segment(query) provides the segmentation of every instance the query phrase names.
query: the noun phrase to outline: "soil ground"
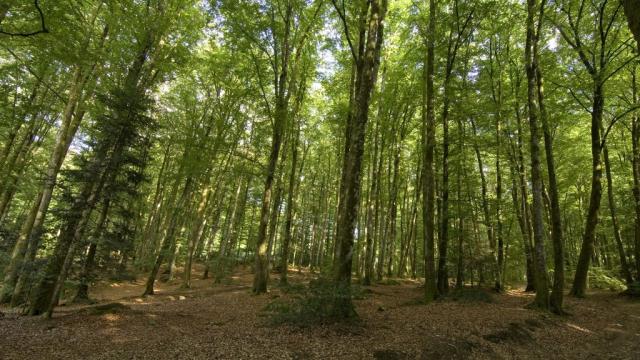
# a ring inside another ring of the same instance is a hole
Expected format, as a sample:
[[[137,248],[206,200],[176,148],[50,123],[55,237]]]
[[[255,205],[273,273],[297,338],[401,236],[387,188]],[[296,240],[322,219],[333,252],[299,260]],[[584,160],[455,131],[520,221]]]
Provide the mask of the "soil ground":
[[[361,322],[349,325],[331,324],[305,327],[271,324],[263,309],[271,302],[289,296],[273,285],[269,294],[256,296],[250,294],[252,276],[247,269],[239,269],[227,284],[212,285],[212,280],[200,280],[201,274],[196,271],[192,289],[180,289],[180,279],[167,283],[156,283],[157,295],[141,298],[145,277],[133,282],[101,282],[92,288],[91,296],[99,305],[71,305],[58,307],[52,320],[20,316],[4,307],[0,316],[0,359],[356,359],[640,359],[640,304],[609,292],[593,292],[585,299],[566,298],[566,309],[571,315],[560,317],[525,308],[533,296],[515,289],[494,297],[492,302],[442,300],[426,305],[418,303],[422,293],[419,282],[401,281],[367,287],[365,298],[354,301]],[[311,275],[292,271],[289,282],[300,283],[308,281]],[[106,309],[97,307],[106,304]]]

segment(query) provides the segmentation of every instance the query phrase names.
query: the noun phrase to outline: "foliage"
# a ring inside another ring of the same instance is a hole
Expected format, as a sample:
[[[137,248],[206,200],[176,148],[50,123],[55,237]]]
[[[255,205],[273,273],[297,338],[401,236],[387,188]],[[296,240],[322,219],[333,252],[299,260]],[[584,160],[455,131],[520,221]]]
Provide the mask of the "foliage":
[[[293,286],[284,287],[284,292],[289,294],[291,298],[276,299],[267,305],[264,309],[264,311],[273,325],[289,324],[304,327],[347,321],[345,322],[351,323],[356,322],[358,318],[354,311],[354,316],[346,319],[336,313],[335,304],[337,299],[348,296],[355,299],[362,298],[363,291],[357,287],[349,292],[336,288],[333,282],[322,278],[311,280],[307,287]]]
[[[494,302],[493,296],[489,290],[483,288],[477,287],[464,287],[452,289],[443,299],[448,299],[454,301],[466,303],[490,303]]]
[[[589,274],[589,285],[591,288],[621,292],[627,288],[624,282],[619,279],[618,272],[599,267],[591,267]]]

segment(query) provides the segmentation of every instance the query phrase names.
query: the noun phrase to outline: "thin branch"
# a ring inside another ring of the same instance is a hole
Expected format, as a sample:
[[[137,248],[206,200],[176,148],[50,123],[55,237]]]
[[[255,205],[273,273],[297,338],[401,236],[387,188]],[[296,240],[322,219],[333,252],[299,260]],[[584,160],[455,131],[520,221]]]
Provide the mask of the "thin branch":
[[[22,63],[22,64],[30,74],[32,74],[35,78],[43,83],[47,88],[49,90],[61,101],[66,104],[67,100],[67,99],[56,91],[49,83],[44,81],[34,70],[30,68],[26,61],[22,59],[15,53],[10,49],[4,46],[2,47],[7,51],[17,60]]]
[[[0,34],[9,36],[26,37],[36,35],[42,33],[50,33],[46,26],[44,14],[42,10],[39,5],[38,0],[34,0],[34,5],[39,15],[41,28],[39,30],[31,32],[21,32],[17,33],[7,32],[0,29]]]
[[[608,135],[612,128],[617,122],[630,113],[631,113],[639,109],[640,109],[640,105],[636,105],[636,106],[630,108],[620,114],[615,116],[613,120],[611,121],[603,135],[602,140],[600,146],[602,148],[604,148],[606,141]]]
[[[358,57],[356,54],[355,49],[352,42],[351,37],[346,19],[346,17],[345,13],[341,12],[336,1],[337,0],[331,0],[334,7],[340,18],[343,25],[344,30],[346,39],[348,43],[350,50],[354,60],[358,61]]]
[[[256,68],[257,73],[258,77],[258,82],[260,89],[261,94],[265,103],[268,115],[271,120],[273,118],[273,114],[270,105],[270,103],[267,97],[265,88],[264,87],[262,76],[262,72],[260,70],[259,62],[256,55],[255,55],[253,51],[249,51],[250,54]]]
[[[638,58],[638,55],[634,55],[634,56],[630,58],[613,71],[602,80],[602,83],[606,82],[608,80],[612,77],[622,69],[626,67],[628,64],[632,62]]]

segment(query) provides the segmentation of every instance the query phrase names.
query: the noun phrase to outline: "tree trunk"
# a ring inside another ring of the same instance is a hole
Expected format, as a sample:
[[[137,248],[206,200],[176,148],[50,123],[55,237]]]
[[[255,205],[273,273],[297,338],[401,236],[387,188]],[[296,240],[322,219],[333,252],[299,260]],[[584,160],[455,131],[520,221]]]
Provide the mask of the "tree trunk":
[[[98,242],[102,235],[105,227],[110,205],[110,199],[108,196],[104,202],[103,207],[97,222],[97,226],[93,234],[82,271],[80,275],[78,289],[73,302],[85,302],[89,300],[88,289],[95,263],[95,259]]]
[[[431,302],[437,297],[437,288],[434,253],[435,217],[435,185],[434,160],[435,138],[434,74],[435,60],[436,0],[429,0],[429,19],[427,41],[427,53],[423,68],[423,74],[424,86],[422,102],[422,118],[423,168],[424,173],[422,186],[423,196],[424,255],[425,277],[425,302]]]
[[[353,58],[357,65],[354,100],[350,107],[350,112],[347,119],[345,149],[343,156],[342,175],[337,221],[336,238],[336,255],[334,259],[333,273],[336,291],[333,307],[333,313],[339,317],[351,317],[355,313],[351,299],[351,276],[355,222],[357,218],[359,202],[361,167],[369,108],[372,91],[375,85],[380,58],[380,52],[383,40],[383,22],[387,6],[386,0],[372,0],[363,7],[370,6],[366,35],[361,31],[360,45],[362,49],[357,57]]]
[[[634,243],[635,252],[634,252],[636,272],[636,280],[640,281],[640,119],[636,114],[632,120],[632,161],[633,183],[634,208],[635,212],[634,231]],[[633,92],[633,100],[635,104],[638,104],[638,92],[636,78],[636,70],[635,67],[632,76],[633,82],[632,86]]]
[[[272,202],[272,193],[284,132],[288,119],[288,95],[286,91],[288,79],[290,47],[289,40],[291,24],[292,9],[290,3],[287,7],[284,22],[284,29],[283,44],[280,44],[283,50],[282,64],[280,69],[274,69],[280,73],[275,74],[275,110],[273,122],[273,131],[270,154],[266,170],[266,175],[261,208],[255,254],[254,277],[252,291],[256,294],[266,293],[269,279],[268,249],[267,228],[269,221],[269,213]]]
[[[640,51],[640,0],[621,0],[628,23],[630,29],[636,41],[638,48],[639,53]]]
[[[389,213],[389,220],[388,243],[389,247],[388,256],[389,260],[387,264],[387,278],[392,276],[393,263],[395,252],[396,235],[397,221],[398,184],[400,157],[400,150],[399,139],[396,133],[394,143],[395,150],[393,164],[393,171],[391,187]]]
[[[204,188],[201,199],[195,214],[195,219],[189,238],[187,253],[187,260],[185,266],[182,288],[191,288],[191,279],[193,259],[198,240],[200,240],[206,224],[206,220],[205,217],[206,211],[210,204],[211,194],[211,190],[209,183],[210,174],[205,175],[205,181]]]
[[[183,208],[186,204],[187,200],[191,193],[191,189],[193,181],[193,177],[187,177],[184,187],[179,199],[171,213],[166,234],[162,242],[160,250],[150,274],[147,280],[143,296],[154,294],[154,284],[161,266],[167,256],[172,254],[172,250],[174,250],[175,234],[177,230],[180,216],[182,214]]]
[[[19,236],[11,254],[10,261],[5,270],[5,275],[3,281],[3,286],[0,295],[0,303],[6,303],[10,302],[15,291],[20,270],[23,259],[27,250],[27,239],[23,236]],[[29,232],[34,223],[38,208],[36,207],[32,207],[20,230],[20,235]],[[35,202],[39,202],[42,196],[42,192],[35,197]]]
[[[39,315],[46,312],[50,315],[52,307],[57,301],[57,288],[60,284],[60,280],[64,281],[66,270],[70,261],[69,257],[73,257],[75,248],[80,238],[83,234],[92,211],[96,202],[99,198],[107,178],[108,170],[114,170],[107,167],[107,171],[103,172],[95,181],[91,181],[85,185],[84,189],[74,202],[69,219],[65,225],[63,230],[58,238],[54,251],[45,268],[44,275],[37,288],[29,310],[29,315]],[[101,160],[98,160],[97,168],[99,169]]]
[[[448,280],[447,253],[448,244],[449,218],[449,123],[449,87],[450,71],[447,72],[444,85],[443,114],[442,113],[443,134],[442,173],[440,218],[441,222],[439,235],[437,281],[438,294],[442,295],[447,294],[449,285]]]
[[[602,126],[602,118],[604,110],[604,92],[603,85],[598,79],[594,79],[594,86],[593,101],[591,121],[591,136],[592,168],[591,191],[582,244],[573,284],[570,294],[577,297],[584,297],[586,292],[589,267],[594,250],[595,232],[598,221],[598,215],[602,193],[602,185],[601,140],[600,129]]]
[[[495,253],[496,248],[495,243],[495,235],[493,225],[491,219],[488,196],[488,189],[486,177],[484,173],[484,164],[478,144],[477,138],[479,137],[474,118],[470,118],[474,134],[474,140],[473,144],[478,166],[481,182],[481,187],[482,207],[489,245],[491,253],[491,261],[495,264],[497,263]],[[493,273],[494,278],[495,280],[497,274]],[[495,267],[492,263],[493,269],[495,273]]]
[[[367,230],[366,235],[365,264],[365,273],[363,281],[363,285],[367,286],[371,285],[374,269],[374,264],[375,250],[374,245],[377,225],[378,201],[378,185],[380,176],[377,168],[378,164],[378,137],[379,121],[376,121],[375,127],[372,135],[373,137],[373,155],[371,163],[371,174],[370,172],[371,184],[368,196],[368,205],[366,223]]]
[[[537,90],[536,81],[536,72],[537,66],[535,53],[537,46],[537,39],[534,22],[537,6],[537,0],[527,0],[528,15],[527,20],[527,31],[525,53],[525,59],[527,79],[527,101],[530,127],[531,171],[533,206],[533,227],[534,249],[533,253],[535,272],[536,294],[534,306],[544,309],[549,309],[549,298],[547,272],[544,245],[544,231],[542,181],[538,117],[539,113],[536,94]]]
[[[628,284],[632,283],[633,279],[627,259],[621,237],[619,225],[617,217],[616,205],[613,190],[613,183],[610,166],[608,148],[605,144],[603,148],[603,152],[607,185],[607,191],[610,214],[613,227],[614,236],[619,256],[621,269],[621,274],[627,283]]]
[[[550,201],[551,234],[552,238],[554,265],[553,287],[550,298],[550,306],[552,311],[557,314],[564,314],[563,305],[565,269],[564,242],[563,236],[562,221],[560,206],[553,148],[553,142],[544,100],[544,85],[542,73],[539,65],[536,69],[538,102],[543,132],[548,178],[549,183],[548,190]],[[540,22],[544,15],[543,7],[541,7],[540,14]],[[534,57],[538,58],[538,51],[536,46]],[[538,25],[539,29],[542,25]]]
[[[298,147],[299,145],[300,129],[297,125],[296,127],[291,144],[291,154],[292,158],[287,195],[287,205],[285,225],[283,241],[282,245],[280,271],[281,271],[280,282],[281,284],[286,285],[288,280],[287,281],[289,250],[292,236],[293,214],[294,216],[295,207],[297,175]]]
[[[463,214],[462,205],[463,201],[462,188],[462,182],[463,170],[465,167],[465,154],[464,149],[465,135],[462,121],[459,117],[457,120],[459,146],[458,147],[458,155],[456,181],[457,183],[457,193],[456,197],[458,218],[458,242],[457,250],[458,254],[457,261],[456,284],[456,288],[460,289],[464,287],[464,252],[465,222],[465,214]]]

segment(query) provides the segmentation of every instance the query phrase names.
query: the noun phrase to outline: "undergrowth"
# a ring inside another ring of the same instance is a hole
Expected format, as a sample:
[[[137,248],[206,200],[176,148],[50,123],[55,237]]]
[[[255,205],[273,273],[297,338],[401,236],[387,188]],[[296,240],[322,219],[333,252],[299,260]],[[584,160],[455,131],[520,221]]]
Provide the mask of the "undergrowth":
[[[309,285],[297,284],[288,284],[281,287],[282,292],[290,296],[275,299],[266,306],[263,310],[269,321],[273,325],[289,324],[304,327],[334,323],[357,323],[359,320],[358,316],[349,300],[356,300],[365,298],[366,290],[354,284],[348,289],[338,287],[332,282],[323,278],[310,281]]]
[[[493,296],[487,289],[476,287],[464,287],[460,288],[455,288],[448,292],[442,299],[455,301],[472,303],[475,302],[490,303],[494,302]]]

